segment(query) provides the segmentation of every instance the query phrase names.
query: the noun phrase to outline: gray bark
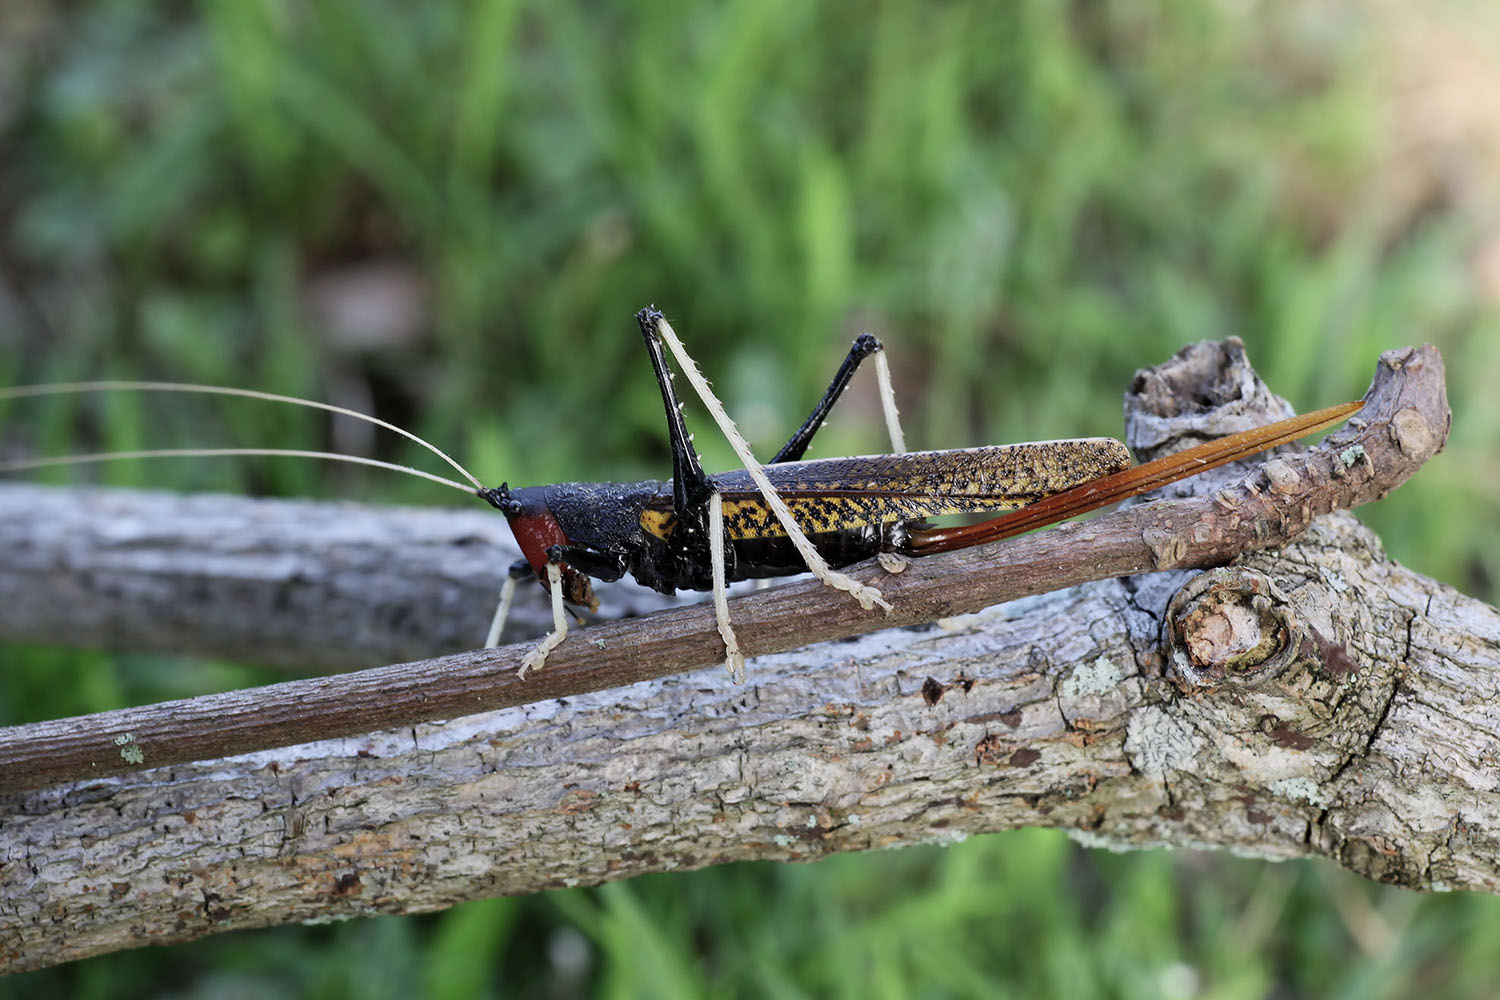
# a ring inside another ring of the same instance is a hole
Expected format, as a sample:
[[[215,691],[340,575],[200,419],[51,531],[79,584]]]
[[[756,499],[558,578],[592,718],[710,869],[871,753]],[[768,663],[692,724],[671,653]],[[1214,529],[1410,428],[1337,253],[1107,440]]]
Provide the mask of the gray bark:
[[[1500,615],[1386,560],[1376,539],[1347,514],[1311,514],[1394,486],[1381,478],[1405,457],[1414,469],[1442,443],[1447,410],[1395,392],[1384,409],[1309,456],[1276,458],[1230,491],[1109,514],[1150,566],[1200,565],[1312,522],[1300,540],[1204,575],[1181,569],[1096,582],[920,627],[892,629],[754,658],[748,686],[734,687],[717,667],[598,692],[212,760],[115,768],[129,773],[0,793],[0,963],[14,970],[228,929],[367,913],[426,911],[469,899],[749,858],[809,859],[840,851],[955,838],[1027,825],[1062,826],[1090,844],[1222,847],[1275,859],[1319,853],[1372,878],[1423,889],[1497,889],[1497,697]],[[817,603],[822,589],[796,584],[735,602],[747,647],[774,648],[778,621],[796,635],[845,635],[870,623],[856,612],[840,619]],[[1129,561],[1107,518],[992,547],[1023,558],[1017,573],[1040,580],[1048,557],[1065,583],[1082,560],[1101,576]],[[996,593],[967,578],[987,554],[968,551],[922,561],[880,583],[897,605],[934,618]],[[655,660],[687,641],[681,663],[712,660],[711,616],[691,607],[643,622],[596,627],[609,655]],[[24,752],[76,730],[114,731],[98,718],[0,732],[0,767],[10,788],[36,786],[13,772],[43,766]],[[1392,355],[1383,373],[1425,368],[1442,390],[1436,355]],[[476,676],[511,661],[494,653],[472,664]]]
[[[349,669],[472,649],[482,642],[507,568],[521,556],[502,517],[476,499],[474,510],[380,508],[364,504],[297,501],[91,488],[52,488],[7,482],[0,491],[0,635],[37,642],[67,641],[73,645],[205,656],[308,670]],[[618,615],[637,614],[680,603],[630,583],[598,585],[603,605]],[[520,589],[506,637],[539,637],[550,625],[550,612],[540,587]]]

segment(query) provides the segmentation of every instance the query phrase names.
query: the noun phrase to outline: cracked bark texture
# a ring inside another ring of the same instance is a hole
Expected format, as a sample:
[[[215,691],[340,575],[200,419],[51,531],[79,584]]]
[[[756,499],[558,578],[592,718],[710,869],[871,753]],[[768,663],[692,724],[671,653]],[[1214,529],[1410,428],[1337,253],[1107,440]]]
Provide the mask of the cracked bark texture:
[[[807,860],[846,850],[958,839],[976,833],[1034,825],[1062,827],[1086,842],[1128,849],[1157,844],[1225,848],[1274,859],[1320,854],[1369,877],[1414,888],[1497,890],[1500,616],[1492,609],[1387,561],[1376,538],[1346,513],[1319,516],[1299,541],[1206,574],[1181,570],[1096,582],[923,627],[889,630],[754,659],[749,686],[732,686],[718,668],[441,722],[0,795],[0,963],[27,969],[120,948],[281,922],[436,909],[459,901],[749,858]]]

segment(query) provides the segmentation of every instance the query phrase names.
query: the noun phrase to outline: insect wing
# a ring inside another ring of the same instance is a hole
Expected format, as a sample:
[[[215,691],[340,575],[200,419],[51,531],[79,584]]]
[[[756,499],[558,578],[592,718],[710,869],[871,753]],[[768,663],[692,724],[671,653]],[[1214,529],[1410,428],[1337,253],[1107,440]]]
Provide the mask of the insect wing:
[[[821,459],[765,466],[765,471],[803,529],[810,533],[841,531],[874,524],[952,514],[995,512],[1014,509],[1090,480],[1130,467],[1130,455],[1123,443],[1105,437],[887,455]],[[712,477],[723,499],[726,529],[731,538],[774,537],[784,533],[746,472],[738,471]]]

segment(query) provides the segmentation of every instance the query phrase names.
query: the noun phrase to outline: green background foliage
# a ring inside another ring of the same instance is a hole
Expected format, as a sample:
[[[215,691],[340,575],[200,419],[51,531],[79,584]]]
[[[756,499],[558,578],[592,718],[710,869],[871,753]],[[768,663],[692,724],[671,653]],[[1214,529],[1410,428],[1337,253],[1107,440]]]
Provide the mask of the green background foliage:
[[[1495,603],[1500,378],[1500,212],[1475,177],[1494,176],[1500,100],[1473,51],[1500,36],[1480,6],[1449,3],[1416,21],[1360,3],[795,3],[782,0],[647,5],[253,0],[170,5],[118,0],[61,11],[22,0],[0,11],[0,384],[98,377],[188,379],[307,396],[374,411],[436,442],[488,480],[527,483],[667,475],[660,406],[631,316],[647,302],[663,307],[759,448],[775,448],[814,400],[855,333],[869,328],[887,342],[910,441],[918,448],[1119,432],[1119,399],[1133,372],[1198,339],[1242,336],[1261,375],[1301,411],[1361,395],[1381,350],[1429,340],[1444,350],[1456,420],[1448,451],[1384,503],[1361,511],[1397,559]],[[952,846],[836,858],[813,866],[747,865],[463,906],[435,916],[226,935],[175,948],[123,953],[0,984],[0,994],[318,996],[779,995],[1233,997],[1491,996],[1500,953],[1500,909],[1490,897],[1421,897],[1362,884],[1318,863],[1275,865],[1179,852],[1113,856],[1082,850],[1055,831],[1023,831]],[[0,407],[0,451],[12,455],[185,445],[331,447],[421,463],[403,444],[245,401],[117,395]],[[0,722],[47,718],[262,682],[277,676],[251,667],[0,645]],[[451,503],[447,492],[356,470],[273,461],[115,464],[36,479],[426,503]],[[881,449],[874,398],[858,390],[819,442],[819,455]],[[697,438],[711,469],[733,464],[728,448],[707,432]],[[1412,90],[1459,96],[1412,108]]]

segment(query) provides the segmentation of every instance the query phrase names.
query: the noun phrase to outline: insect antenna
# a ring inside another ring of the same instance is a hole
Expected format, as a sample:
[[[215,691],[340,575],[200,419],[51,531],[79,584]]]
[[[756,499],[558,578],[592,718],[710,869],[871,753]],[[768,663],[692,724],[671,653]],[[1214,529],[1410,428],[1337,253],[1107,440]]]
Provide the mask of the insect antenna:
[[[365,457],[318,451],[263,448],[156,449],[15,460],[0,462],[0,473],[71,464],[83,464],[114,460],[173,457],[273,456],[313,458],[368,466],[406,473],[469,493],[486,488],[477,478],[442,450],[414,434],[384,420],[340,406],[250,389],[171,382],[105,380],[0,388],[0,402],[24,398],[115,391],[142,391],[231,396],[299,405],[357,419],[395,433],[423,447],[447,463],[473,485],[473,490],[456,481],[406,466]]]
[[[457,481],[414,468],[376,459],[330,452],[290,449],[258,448],[209,448],[205,449],[181,448],[119,451],[56,457],[0,461],[0,473],[22,471],[56,466],[97,463],[108,461],[146,459],[170,457],[227,457],[270,456],[320,459],[368,466],[405,473],[472,494],[474,490]]]

